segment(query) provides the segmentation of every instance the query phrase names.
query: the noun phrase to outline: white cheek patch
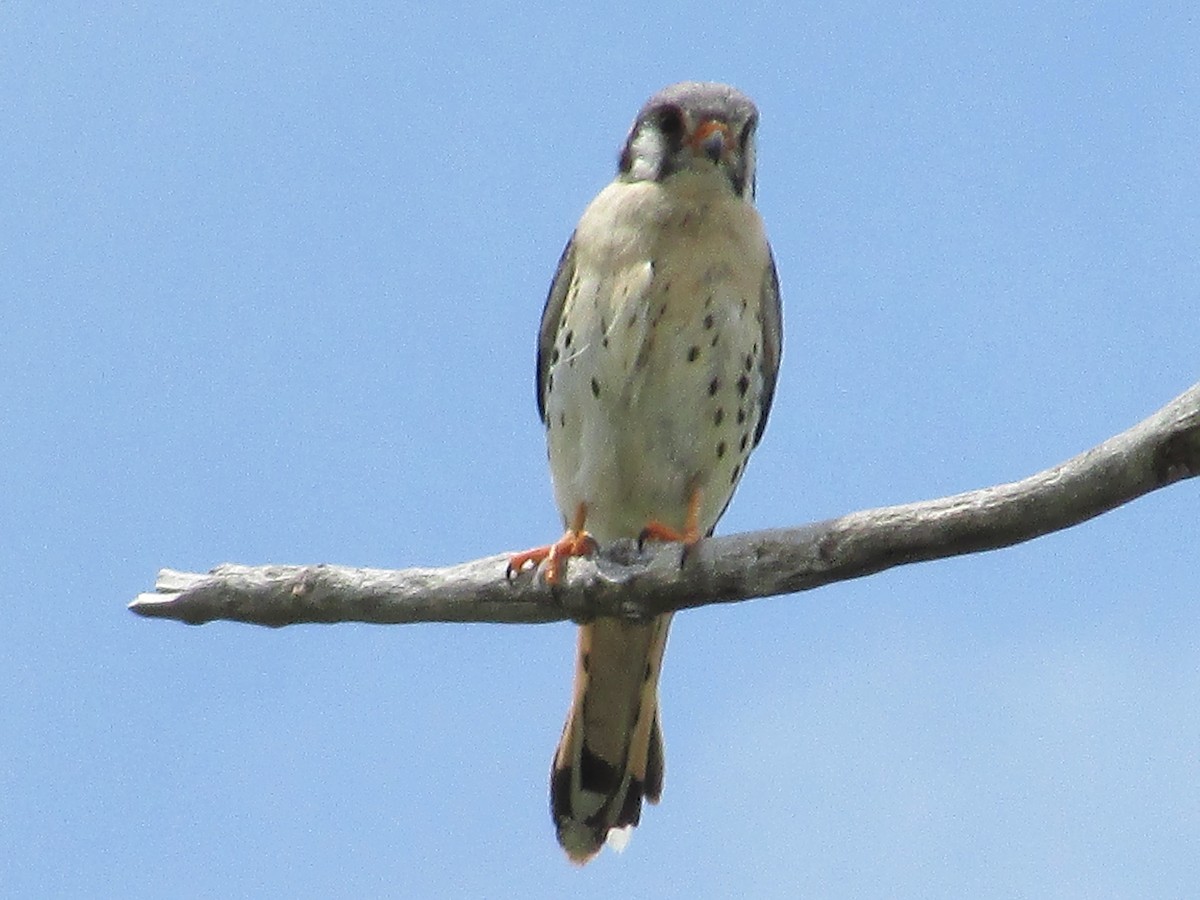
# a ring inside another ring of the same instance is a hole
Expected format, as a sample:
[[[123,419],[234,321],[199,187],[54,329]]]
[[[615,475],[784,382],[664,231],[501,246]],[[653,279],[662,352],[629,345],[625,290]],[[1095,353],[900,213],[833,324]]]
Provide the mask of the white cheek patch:
[[[641,126],[630,146],[632,162],[630,173],[634,180],[654,180],[660,171],[666,150],[661,133],[652,127]]]

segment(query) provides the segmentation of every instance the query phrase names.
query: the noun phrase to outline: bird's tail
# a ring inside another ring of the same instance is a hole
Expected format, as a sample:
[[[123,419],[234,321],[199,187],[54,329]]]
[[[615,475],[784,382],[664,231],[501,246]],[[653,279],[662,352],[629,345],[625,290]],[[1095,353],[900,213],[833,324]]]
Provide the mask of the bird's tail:
[[[614,619],[600,619],[580,627],[573,702],[552,765],[550,793],[551,809],[559,841],[572,861],[583,865],[602,849],[612,830],[624,836],[639,822],[643,797],[655,804],[661,796],[664,768],[663,742],[658,713],[657,687],[671,616],[667,613],[647,622],[632,623]]]

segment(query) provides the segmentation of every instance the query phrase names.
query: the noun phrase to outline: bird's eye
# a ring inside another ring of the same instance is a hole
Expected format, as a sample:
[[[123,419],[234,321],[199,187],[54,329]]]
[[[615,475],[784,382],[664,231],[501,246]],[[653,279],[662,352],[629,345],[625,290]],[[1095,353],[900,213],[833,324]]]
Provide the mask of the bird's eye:
[[[676,105],[665,105],[658,110],[658,128],[663,135],[670,139],[681,139],[685,131],[685,124],[682,110]]]

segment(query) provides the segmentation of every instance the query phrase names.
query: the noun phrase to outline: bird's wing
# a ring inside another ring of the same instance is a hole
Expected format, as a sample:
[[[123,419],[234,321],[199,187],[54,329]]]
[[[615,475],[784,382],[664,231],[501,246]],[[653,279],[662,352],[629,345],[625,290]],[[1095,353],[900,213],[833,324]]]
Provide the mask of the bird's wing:
[[[768,264],[763,278],[761,307],[762,319],[762,349],[761,366],[763,385],[760,404],[761,410],[754,438],[754,447],[758,444],[764,432],[772,403],[779,370],[782,348],[782,310],[779,284],[773,254],[768,245]]]
[[[574,275],[575,265],[574,233],[562,253],[544,305],[539,332],[536,365],[536,398],[539,415],[544,423],[546,419],[545,400],[546,377],[550,366],[550,359],[565,304]]]

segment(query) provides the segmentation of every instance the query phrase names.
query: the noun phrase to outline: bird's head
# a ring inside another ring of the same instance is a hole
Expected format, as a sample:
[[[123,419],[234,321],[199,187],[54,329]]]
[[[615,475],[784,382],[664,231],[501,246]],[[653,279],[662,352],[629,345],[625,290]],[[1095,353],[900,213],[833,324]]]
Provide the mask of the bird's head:
[[[627,181],[664,181],[679,173],[721,173],[737,196],[753,199],[755,184],[755,131],[758,119],[757,109],[750,99],[732,87],[717,83],[684,82],[667,87],[651,97],[639,112],[620,156],[619,177]]]

